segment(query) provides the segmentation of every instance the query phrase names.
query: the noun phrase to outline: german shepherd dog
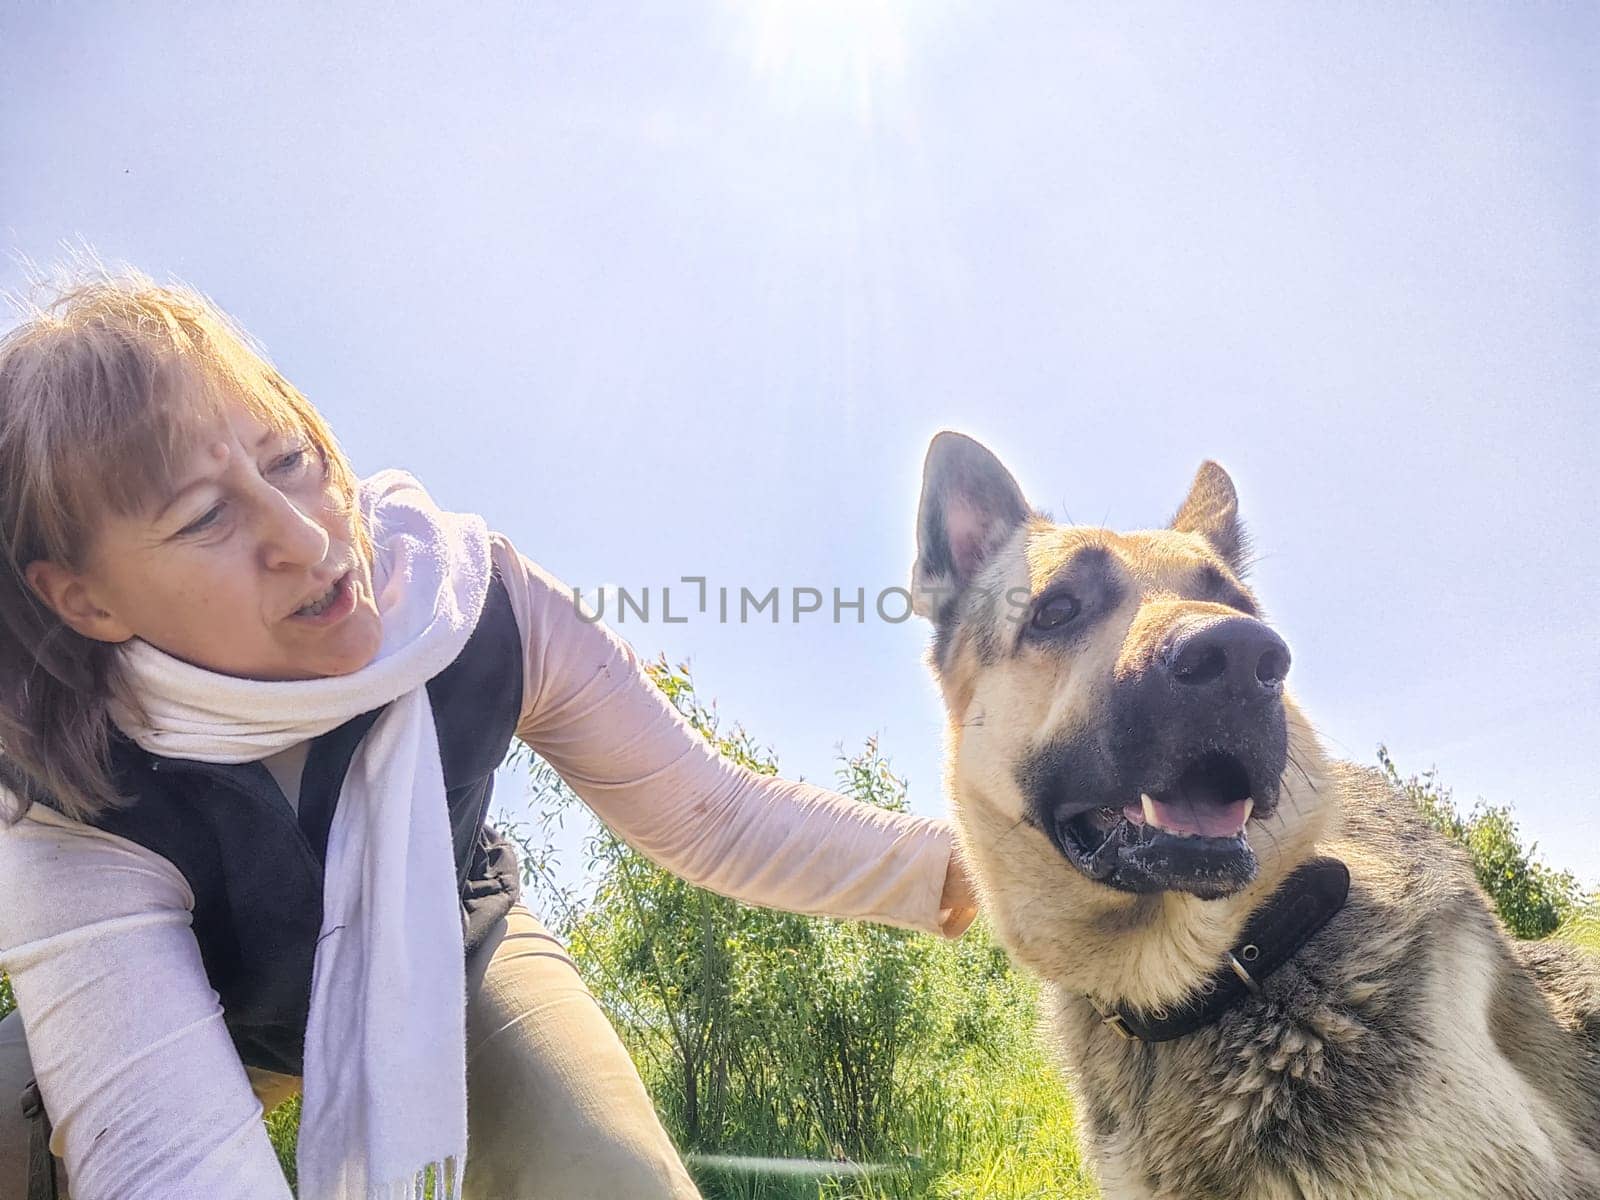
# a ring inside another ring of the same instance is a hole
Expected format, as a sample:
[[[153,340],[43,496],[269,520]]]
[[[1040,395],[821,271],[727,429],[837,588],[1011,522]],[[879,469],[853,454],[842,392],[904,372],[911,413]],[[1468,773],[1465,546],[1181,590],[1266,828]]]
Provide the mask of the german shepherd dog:
[[[1004,466],[978,442],[948,431],[935,437],[925,461],[912,606],[934,626],[930,658],[947,710],[947,785],[966,855],[1004,946],[1044,982],[1043,1025],[1075,1087],[1081,1143],[1110,1200],[1328,1200],[1352,1198],[1600,1200],[1600,962],[1559,944],[1516,942],[1502,929],[1465,856],[1433,831],[1377,771],[1330,759],[1284,685],[1291,655],[1243,578],[1247,547],[1231,478],[1208,461],[1167,529],[1122,533],[1054,522],[1032,509]]]

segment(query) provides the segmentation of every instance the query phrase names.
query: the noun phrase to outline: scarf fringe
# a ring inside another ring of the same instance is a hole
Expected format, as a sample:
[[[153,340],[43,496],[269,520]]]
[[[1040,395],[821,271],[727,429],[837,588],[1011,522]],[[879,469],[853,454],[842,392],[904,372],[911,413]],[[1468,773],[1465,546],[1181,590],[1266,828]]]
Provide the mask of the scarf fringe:
[[[373,1186],[368,1193],[370,1200],[461,1200],[461,1181],[460,1165],[454,1156],[426,1164],[409,1179]]]

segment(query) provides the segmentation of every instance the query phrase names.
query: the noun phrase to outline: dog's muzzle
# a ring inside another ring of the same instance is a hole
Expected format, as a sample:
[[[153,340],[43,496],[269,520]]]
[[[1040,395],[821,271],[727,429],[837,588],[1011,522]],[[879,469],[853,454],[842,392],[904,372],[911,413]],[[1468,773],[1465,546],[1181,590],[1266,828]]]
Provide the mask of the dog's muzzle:
[[[1287,757],[1287,733],[1282,694],[1291,656],[1281,638],[1254,617],[1209,616],[1177,625],[1142,670],[1117,681],[1105,726],[1052,749],[1044,773],[1036,763],[1031,778],[1046,785],[1036,789],[1038,822],[1074,866],[1092,878],[1127,892],[1182,890],[1208,899],[1232,894],[1254,879],[1259,865],[1246,833],[1249,825],[1274,813]]]

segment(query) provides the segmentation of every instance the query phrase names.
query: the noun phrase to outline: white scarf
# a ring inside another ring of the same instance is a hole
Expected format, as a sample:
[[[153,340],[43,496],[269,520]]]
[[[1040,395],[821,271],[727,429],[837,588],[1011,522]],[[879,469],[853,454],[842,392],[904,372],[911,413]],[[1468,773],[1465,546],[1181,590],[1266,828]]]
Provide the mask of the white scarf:
[[[327,845],[322,926],[316,951],[304,1057],[304,1098],[298,1157],[300,1195],[308,1200],[376,1200],[419,1195],[426,1170],[435,1170],[435,1198],[458,1197],[467,1149],[463,930],[437,736],[425,684],[457,657],[481,615],[490,575],[488,530],[480,516],[442,512],[409,473],[389,469],[361,482],[360,505],[374,544],[373,587],[382,621],[382,641],[375,660],[352,674],[304,681],[256,681],[218,674],[178,660],[138,638],[124,644],[123,666],[151,721],[145,726],[124,709],[111,714],[122,731],[151,753],[218,763],[252,762],[335,728],[360,713],[389,705],[362,741],[344,778]]]

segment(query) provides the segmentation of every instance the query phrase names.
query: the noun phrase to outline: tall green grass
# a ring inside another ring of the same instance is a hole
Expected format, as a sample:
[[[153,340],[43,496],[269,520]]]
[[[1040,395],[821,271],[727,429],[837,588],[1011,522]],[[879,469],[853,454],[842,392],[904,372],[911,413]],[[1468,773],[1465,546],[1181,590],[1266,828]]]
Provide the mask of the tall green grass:
[[[830,1176],[826,1161],[819,1162],[803,1121],[776,1140],[734,1147],[735,1152],[712,1157],[691,1152],[685,1158],[706,1200],[1092,1200],[1100,1195],[1077,1149],[1071,1099],[1060,1076],[1031,1039],[1000,1060],[980,1053],[958,1056],[940,1067],[945,1077],[941,1088],[915,1091],[894,1117],[901,1151],[866,1163],[840,1162]]]
[[[843,1164],[849,1172],[832,1177],[798,1176],[763,1168],[760,1163],[714,1166],[691,1152],[688,1165],[707,1200],[1091,1200],[1099,1194],[1077,1148],[1071,1099],[1061,1077],[1030,1036],[999,1059],[978,1051],[953,1057],[942,1065],[922,1060],[912,1070],[942,1072],[940,1087],[908,1090],[893,1120],[902,1153],[883,1155],[876,1162]],[[794,1125],[780,1142],[742,1147],[749,1157],[770,1156],[806,1163],[815,1161],[815,1145],[803,1122]]]
[[[1589,904],[1570,918],[1558,932],[1556,936],[1576,944],[1590,951],[1600,954],[1600,893],[1590,899]]]

